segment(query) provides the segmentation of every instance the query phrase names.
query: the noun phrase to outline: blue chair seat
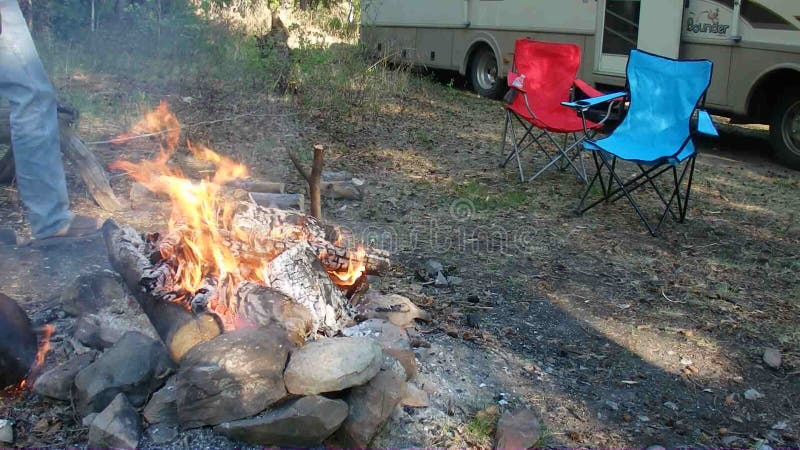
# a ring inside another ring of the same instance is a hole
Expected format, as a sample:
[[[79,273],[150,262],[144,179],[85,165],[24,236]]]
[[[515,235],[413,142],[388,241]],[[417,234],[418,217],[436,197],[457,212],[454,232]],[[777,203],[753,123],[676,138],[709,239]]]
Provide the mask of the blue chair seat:
[[[695,154],[695,147],[691,139],[676,156],[665,156],[681,147],[680,143],[676,145],[660,137],[656,137],[649,139],[637,139],[630,135],[615,134],[606,138],[594,141],[584,141],[584,149],[592,151],[604,151],[625,160],[646,165],[652,165],[662,163],[677,165]]]

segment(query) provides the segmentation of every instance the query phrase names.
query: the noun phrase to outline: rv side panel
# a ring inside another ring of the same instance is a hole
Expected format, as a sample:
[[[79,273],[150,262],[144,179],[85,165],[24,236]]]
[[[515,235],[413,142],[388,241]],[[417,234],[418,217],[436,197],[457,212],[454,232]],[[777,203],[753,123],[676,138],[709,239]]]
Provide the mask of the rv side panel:
[[[712,61],[714,65],[713,70],[713,78],[707,94],[706,104],[710,107],[721,108],[729,105],[729,77],[731,66],[732,47],[720,45],[692,43],[692,44],[682,44],[680,54],[681,58],[695,59],[707,59]]]

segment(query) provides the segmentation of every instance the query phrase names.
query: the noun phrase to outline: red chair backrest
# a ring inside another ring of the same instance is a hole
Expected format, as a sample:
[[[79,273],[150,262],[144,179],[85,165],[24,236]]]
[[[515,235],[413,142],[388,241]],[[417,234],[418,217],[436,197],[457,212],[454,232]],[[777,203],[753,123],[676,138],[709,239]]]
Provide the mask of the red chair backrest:
[[[561,101],[570,101],[570,91],[577,76],[581,58],[581,51],[579,46],[572,44],[543,42],[525,38],[515,41],[514,62],[515,73],[525,75],[525,89],[528,95],[531,108],[536,113],[539,108],[551,109],[560,105]],[[523,101],[519,95],[516,102]]]

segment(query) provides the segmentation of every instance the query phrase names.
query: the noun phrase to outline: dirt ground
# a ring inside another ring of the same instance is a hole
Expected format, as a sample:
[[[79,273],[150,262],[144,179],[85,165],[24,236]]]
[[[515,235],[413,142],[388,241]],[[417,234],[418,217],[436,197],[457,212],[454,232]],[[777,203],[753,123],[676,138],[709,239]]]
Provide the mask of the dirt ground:
[[[389,97],[375,111],[326,121],[293,98],[241,97],[209,85],[198,93],[185,86],[150,93],[168,100],[184,124],[231,118],[187,130],[188,135],[247,163],[259,178],[286,181],[294,193],[304,190],[282,149],[326,145],[326,169],[351,171],[369,184],[368,196],[361,202],[326,202],[325,218],[349,228],[355,238],[393,251],[399,268],[374,288],[404,294],[433,313],[436,320],[419,328],[432,347],[418,353],[422,368],[419,383],[432,385],[434,407],[397,416],[375,445],[438,447],[491,446],[491,429],[476,412],[496,404],[501,409],[532,408],[541,416],[542,447],[643,447],[654,444],[670,447],[800,447],[800,283],[796,280],[800,262],[800,174],[778,166],[769,158],[763,132],[726,127],[722,140],[701,142],[688,221],[684,225],[667,221],[658,237],[648,235],[627,203],[604,205],[577,217],[573,212],[583,188],[570,173],[549,172],[532,183],[520,183],[515,168],[499,169],[502,104],[437,82],[423,80],[424,87],[402,98]],[[47,308],[67,277],[37,283],[38,272],[6,263],[2,291],[20,300],[33,316]],[[157,208],[142,207],[111,214],[96,209],[73,171],[67,170],[75,210],[133,225],[144,231],[163,228],[165,220]],[[14,186],[0,188],[0,226],[27,233]],[[91,145],[103,162],[152,156],[155,143],[144,140],[122,147]],[[430,257],[442,262],[448,274],[462,281],[444,290],[424,285],[417,272]],[[84,121],[79,129],[86,142],[102,141],[125,129],[126,123]],[[124,79],[109,77],[82,86],[102,96],[129,89]],[[765,348],[779,348],[784,359],[779,370],[769,369],[761,360]],[[127,201],[131,183],[120,173],[112,173],[112,188]],[[528,174],[544,160],[531,152],[523,159]],[[63,444],[80,443],[80,430],[58,440]],[[26,404],[44,411],[47,401],[26,398]],[[81,80],[54,80],[61,89],[69,89]],[[764,396],[750,401],[743,394],[751,388]],[[26,271],[27,283],[8,282]],[[15,405],[0,406],[0,416]]]

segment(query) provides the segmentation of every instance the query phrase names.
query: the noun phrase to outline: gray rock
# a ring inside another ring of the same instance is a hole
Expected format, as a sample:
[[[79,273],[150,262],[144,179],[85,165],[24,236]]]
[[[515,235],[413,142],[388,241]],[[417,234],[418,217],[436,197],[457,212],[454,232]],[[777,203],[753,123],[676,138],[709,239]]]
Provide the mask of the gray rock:
[[[135,304],[121,312],[115,312],[109,308],[103,309],[96,313],[82,315],[76,323],[73,336],[78,342],[87,347],[102,351],[112,346],[121,339],[124,334],[130,331],[136,331],[156,340],[160,339],[151,323],[144,314],[139,305]]]
[[[177,407],[177,398],[176,377],[174,376],[169,378],[165,385],[153,394],[146,406],[143,412],[143,416],[147,423],[152,424],[166,423],[174,426],[178,425]]]
[[[76,322],[74,328],[73,337],[80,343],[87,347],[102,351],[112,346],[116,341],[112,341],[101,336],[101,327],[99,319],[95,314],[88,314],[79,318]],[[120,335],[117,340],[122,336]]]
[[[764,394],[761,393],[755,389],[751,388],[745,391],[743,395],[746,400],[757,400],[763,398],[764,398]]]
[[[242,329],[224,334],[195,346],[184,357],[176,377],[178,418],[183,429],[209,425],[214,425],[251,416],[263,410],[287,396],[283,378],[283,372],[291,345],[285,330],[280,327]]]
[[[178,426],[175,424],[159,423],[150,426],[147,430],[147,437],[155,444],[159,445],[169,443],[177,439],[179,432]]]
[[[343,330],[343,335],[349,337],[366,337],[376,339],[381,346],[385,354],[392,356],[399,360],[406,371],[408,379],[412,379],[417,374],[418,370],[415,356],[412,350],[407,332],[403,329],[385,320],[379,319],[369,319],[357,325]]]
[[[123,394],[119,392],[113,400],[92,422],[89,428],[88,439],[88,447],[93,448],[136,448],[141,437],[142,425],[140,416]]]
[[[129,401],[136,407],[143,406],[146,400],[152,392],[163,384],[166,377],[174,369],[171,360],[162,343],[138,332],[127,332],[117,343],[88,366],[79,371],[75,379],[76,405],[78,411],[84,415],[89,413],[102,411],[119,393],[125,393]]]
[[[424,270],[427,275],[430,279],[436,279],[437,275],[444,271],[444,267],[443,267],[442,263],[437,260],[430,259],[425,262],[424,266]]]
[[[337,440],[346,447],[366,447],[392,414],[406,392],[406,375],[402,366],[396,359],[386,356],[383,360],[380,371],[376,376],[365,385],[352,388],[346,397],[350,410],[347,418],[335,435]]]
[[[14,442],[14,435],[13,424],[10,420],[6,419],[0,419],[0,443],[4,443],[11,444]]]
[[[361,337],[322,338],[292,352],[289,362],[284,373],[284,379],[288,392],[298,395],[312,395],[321,393],[338,391],[364,384],[375,376],[380,371],[382,351],[380,345],[373,339]]]
[[[463,278],[456,276],[451,276],[447,278],[448,283],[452,286],[458,286],[462,285],[464,281]]]
[[[531,410],[523,409],[514,413],[506,412],[502,414],[497,424],[496,441],[496,449],[513,448],[522,449],[534,447],[540,439],[540,426],[538,418]]]
[[[342,400],[334,400],[315,395],[294,400],[275,409],[267,411],[255,417],[247,419],[225,423],[215,427],[216,431],[230,438],[258,445],[286,447],[309,447],[319,445],[328,437],[336,431],[348,415],[348,404]]]
[[[447,277],[441,272],[437,272],[439,273],[435,276],[434,283],[434,287],[440,288],[444,288],[449,286],[449,283]]]
[[[279,325],[285,328],[292,343],[297,346],[301,346],[312,331],[313,327],[313,321],[311,313],[307,308],[274,289],[254,284],[247,283],[241,287],[238,293],[239,301],[237,305],[237,318],[254,326],[263,327]]]
[[[762,356],[764,363],[771,368],[777,370],[781,367],[782,361],[782,355],[780,349],[770,348],[766,348]]]
[[[87,428],[91,426],[91,424],[98,415],[98,413],[91,413],[89,414],[83,418],[81,422],[83,426]]]
[[[63,310],[69,314],[79,316],[85,313],[94,313],[111,304],[126,299],[128,296],[121,279],[117,274],[109,270],[102,270],[93,273],[81,275],[62,291],[60,299]]]
[[[70,400],[73,386],[78,372],[91,364],[96,359],[96,353],[92,352],[88,352],[73,357],[62,364],[45,372],[36,379],[33,386],[34,392],[40,395],[59,400]]]

